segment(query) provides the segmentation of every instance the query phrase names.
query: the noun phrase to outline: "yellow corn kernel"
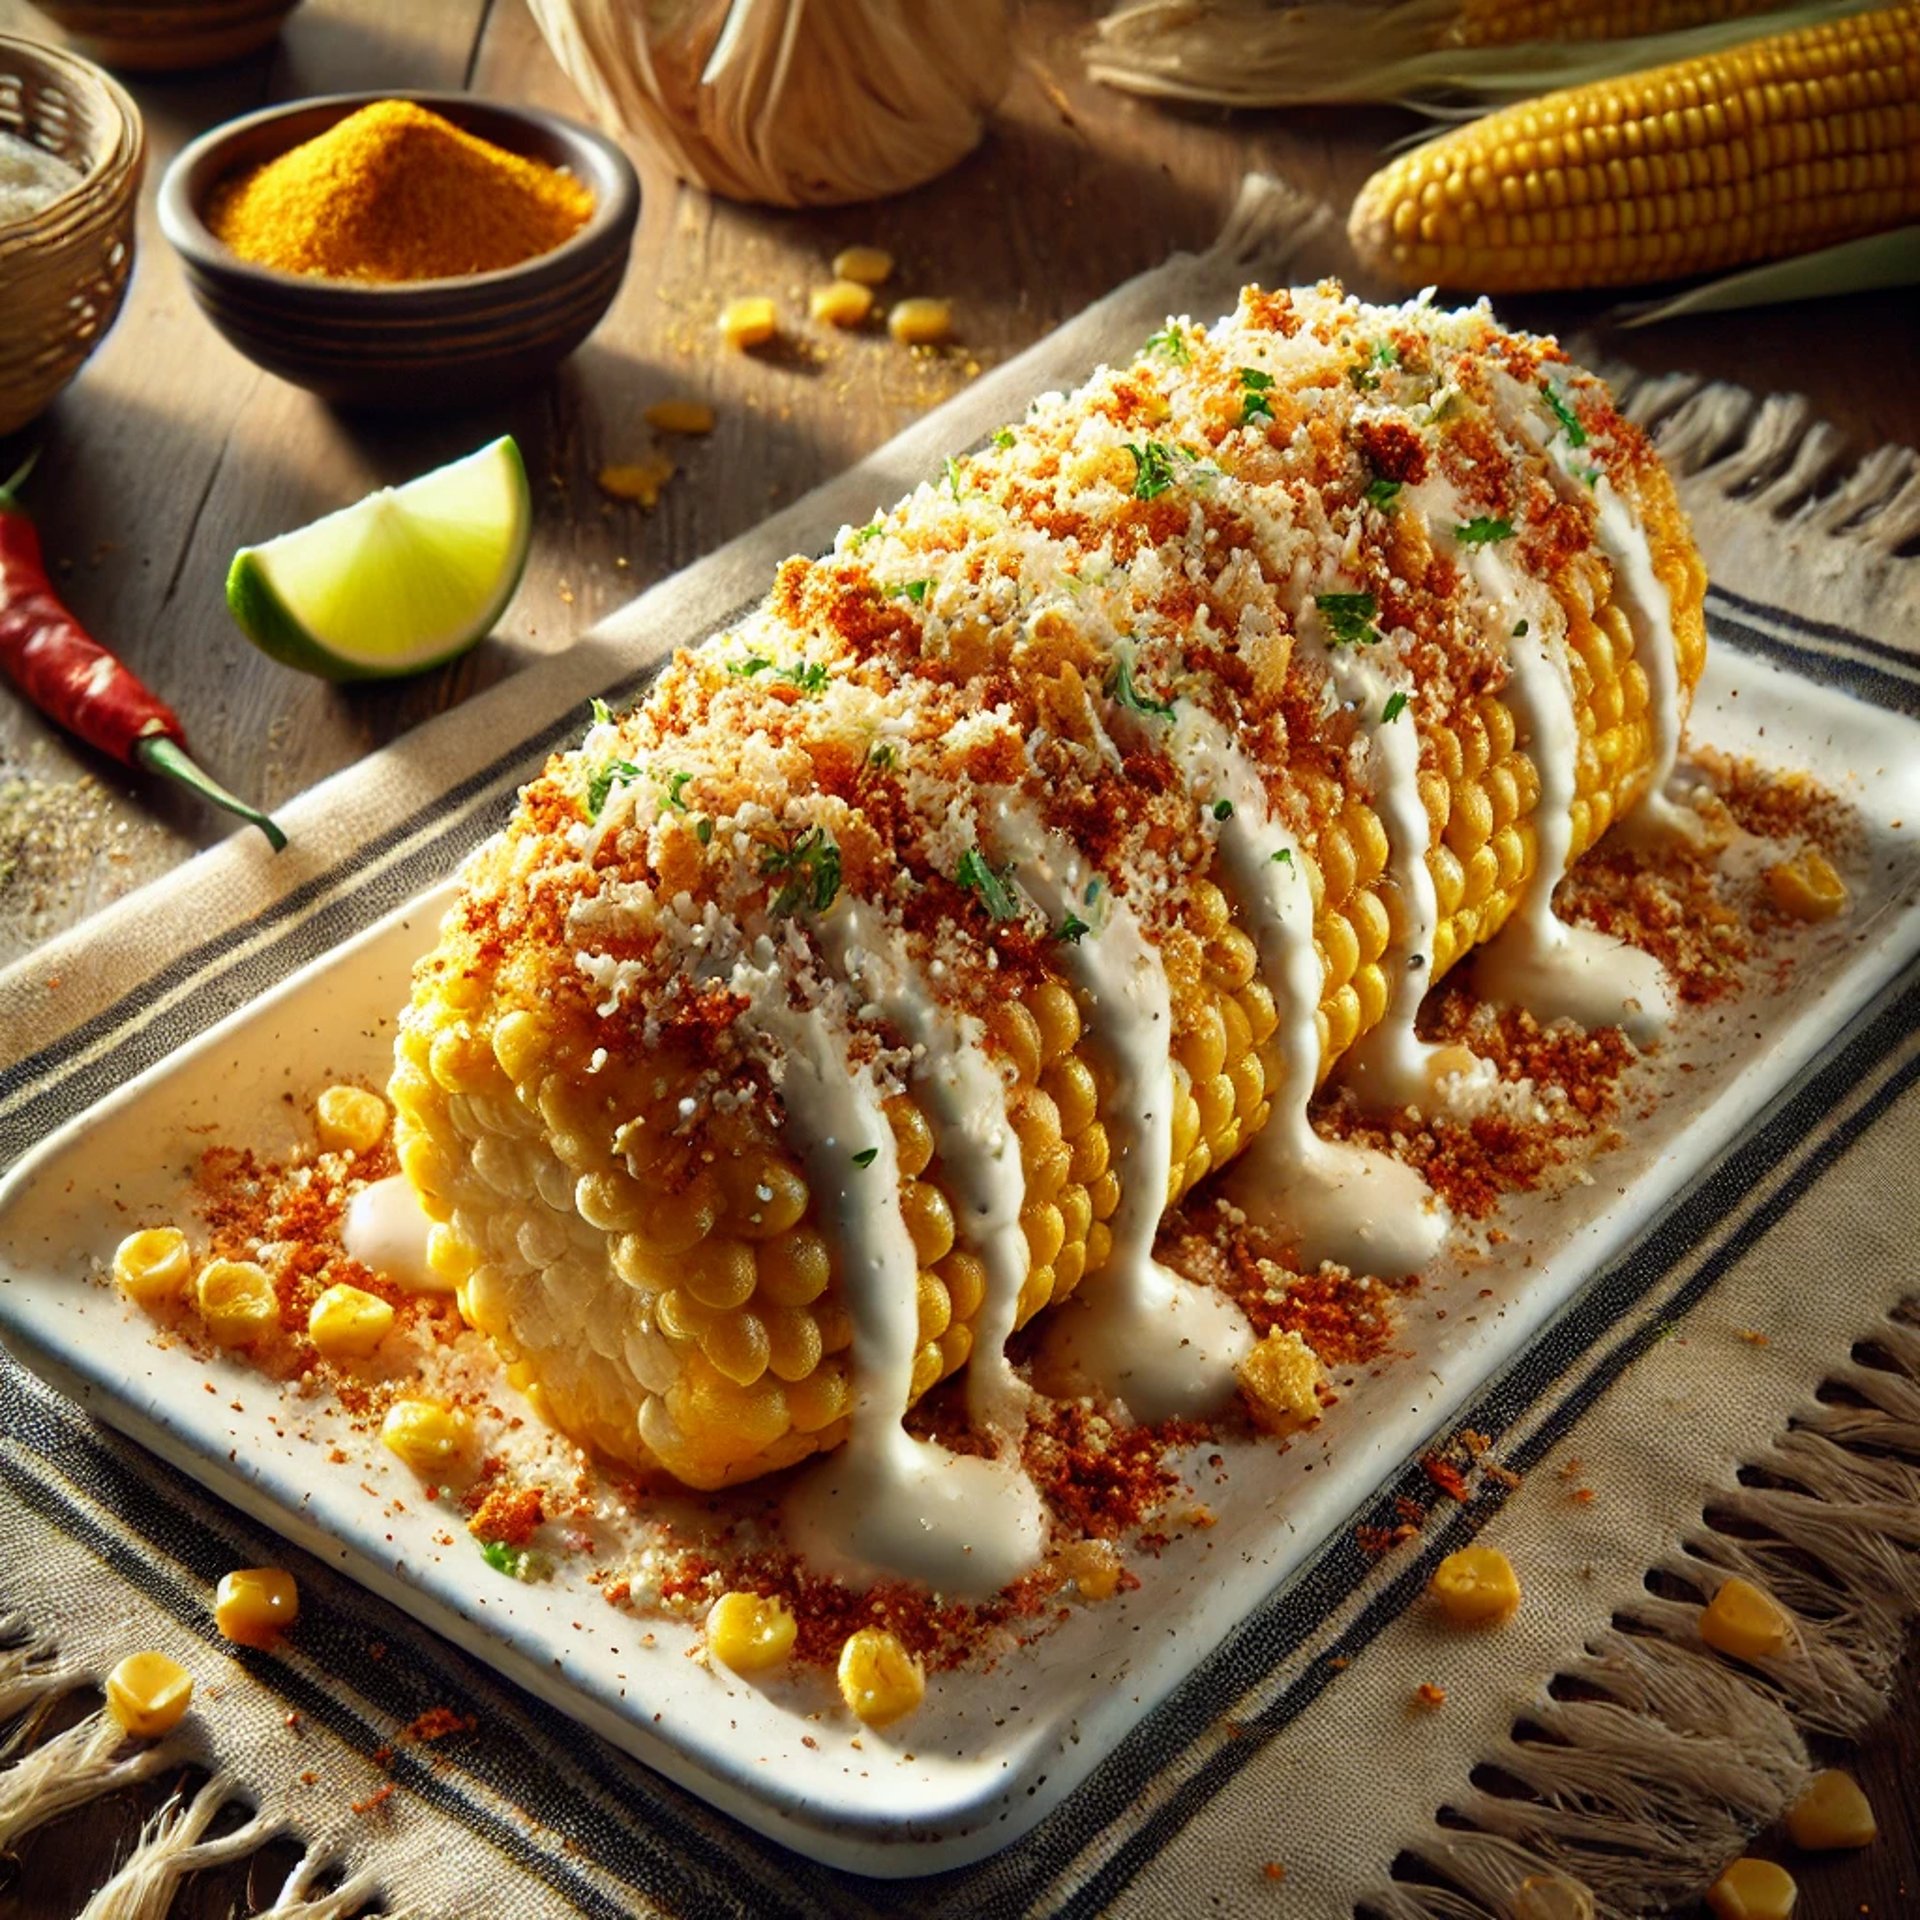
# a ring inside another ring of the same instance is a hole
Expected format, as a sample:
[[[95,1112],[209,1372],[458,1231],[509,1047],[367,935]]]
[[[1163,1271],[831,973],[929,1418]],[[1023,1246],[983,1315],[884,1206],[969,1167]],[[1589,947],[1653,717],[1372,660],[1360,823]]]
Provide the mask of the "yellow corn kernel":
[[[833,258],[832,269],[836,279],[859,283],[868,287],[882,285],[893,273],[895,262],[891,253],[881,248],[864,245],[855,245],[842,250]]]
[[[771,340],[777,332],[777,317],[774,301],[764,296],[747,296],[729,300],[720,314],[719,328],[727,345],[736,349],[746,349],[762,345]]]
[[[1775,1657],[1787,1650],[1794,1637],[1790,1616],[1767,1594],[1743,1578],[1733,1577],[1724,1582],[1702,1613],[1700,1635],[1708,1646],[1736,1658],[1751,1661]]]
[[[386,1132],[389,1121],[387,1102],[374,1092],[348,1085],[333,1085],[324,1090],[315,1101],[315,1126],[321,1146],[330,1151],[368,1152],[378,1144]]]
[[[1274,1330],[1256,1344],[1240,1363],[1238,1370],[1239,1383],[1257,1422],[1271,1432],[1293,1432],[1319,1418],[1320,1408],[1316,1390],[1324,1374],[1319,1359],[1296,1330]]]
[[[595,480],[600,489],[613,498],[637,504],[645,511],[658,505],[660,494],[677,470],[674,462],[662,453],[654,450],[635,462],[606,465],[599,469]]]
[[[1718,1920],[1790,1920],[1799,1888],[1786,1869],[1773,1862],[1744,1856],[1732,1862],[1706,1892],[1707,1905]]]
[[[952,330],[951,303],[945,300],[916,296],[896,303],[890,311],[887,322],[889,334],[899,344],[910,346],[939,344],[950,338]]]
[[[1514,1920],[1595,1920],[1595,1903],[1587,1887],[1559,1875],[1541,1874],[1524,1877],[1516,1891],[1513,1904]]]
[[[715,426],[715,412],[707,403],[687,398],[671,398],[646,407],[643,417],[649,426],[661,433],[697,436],[709,434]]]
[[[1847,905],[1849,896],[1846,884],[1827,859],[1815,849],[1806,849],[1793,859],[1770,866],[1763,875],[1767,893],[1775,908],[1802,921],[1819,921],[1837,916]]]
[[[1099,1603],[1111,1598],[1119,1589],[1123,1563],[1120,1553],[1112,1543],[1103,1539],[1091,1538],[1073,1543],[1060,1555],[1061,1568],[1072,1580],[1079,1597],[1090,1603]]]
[[[278,1321],[278,1305],[270,1276],[255,1262],[216,1258],[203,1266],[194,1285],[201,1317],[211,1337],[222,1347],[238,1347],[263,1337]]]
[[[122,1239],[113,1256],[112,1272],[115,1283],[128,1296],[145,1304],[155,1304],[181,1295],[191,1274],[191,1255],[184,1232],[172,1227],[142,1229]]]
[[[925,1695],[925,1675],[921,1662],[910,1654],[896,1635],[884,1629],[864,1628],[851,1635],[843,1646],[838,1668],[839,1689],[848,1707],[863,1723],[879,1728],[890,1724],[917,1710]]]
[[[104,1684],[108,1712],[130,1737],[156,1740],[172,1730],[186,1714],[195,1684],[189,1671],[163,1653],[143,1650],[125,1656],[113,1669]]]
[[[784,1599],[731,1590],[721,1595],[707,1615],[706,1640],[711,1656],[738,1673],[752,1673],[778,1666],[788,1658],[797,1637],[797,1622]]]
[[[1436,1568],[1430,1585],[1443,1613],[1455,1625],[1472,1626],[1499,1624],[1516,1612],[1522,1595],[1512,1562],[1499,1548],[1477,1544],[1447,1555]]]
[[[314,1302],[308,1317],[308,1336],[323,1356],[331,1360],[364,1358],[377,1347],[394,1323],[395,1310],[388,1302],[356,1286],[337,1284],[326,1289]]]
[[[1877,1837],[1877,1825],[1871,1805],[1856,1781],[1843,1770],[1831,1769],[1818,1773],[1786,1813],[1786,1826],[1794,1844],[1804,1850],[1817,1851],[1865,1847]]]
[[[383,1420],[381,1436],[384,1445],[413,1470],[423,1475],[446,1471],[466,1449],[471,1437],[471,1421],[463,1411],[428,1400],[406,1399],[393,1402]]]
[[[214,1607],[216,1625],[223,1636],[234,1643],[260,1648],[270,1646],[280,1632],[293,1625],[299,1614],[298,1588],[291,1573],[279,1568],[254,1568],[229,1571],[218,1583]]]
[[[809,299],[810,316],[816,321],[847,329],[858,327],[866,321],[874,306],[874,296],[870,287],[848,279],[840,279],[812,290]]]

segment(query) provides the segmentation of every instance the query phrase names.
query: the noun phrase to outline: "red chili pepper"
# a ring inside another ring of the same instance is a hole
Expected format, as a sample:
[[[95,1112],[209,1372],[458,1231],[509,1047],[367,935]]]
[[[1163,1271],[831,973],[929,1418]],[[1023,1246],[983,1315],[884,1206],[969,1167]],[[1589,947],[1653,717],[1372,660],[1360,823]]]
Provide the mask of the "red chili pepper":
[[[175,713],[84,629],[55,592],[46,571],[36,527],[17,504],[16,493],[34,464],[32,458],[0,488],[0,667],[37,709],[89,744],[128,765],[161,774],[260,828],[277,852],[286,844],[284,835],[267,816],[230,793],[195,764],[188,752],[183,728]]]

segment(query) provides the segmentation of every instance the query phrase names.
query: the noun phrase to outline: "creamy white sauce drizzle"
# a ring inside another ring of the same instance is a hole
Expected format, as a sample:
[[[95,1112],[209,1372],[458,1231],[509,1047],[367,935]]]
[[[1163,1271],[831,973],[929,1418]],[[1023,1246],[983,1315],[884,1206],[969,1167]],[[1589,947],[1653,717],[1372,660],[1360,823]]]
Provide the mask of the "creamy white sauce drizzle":
[[[803,1474],[783,1504],[787,1539],[819,1572],[857,1582],[891,1574],[917,1580],[944,1594],[986,1598],[1039,1561],[1047,1529],[1038,1493],[1023,1472],[1003,1460],[962,1456],[908,1435],[901,1423],[910,1401],[913,1363],[918,1346],[917,1259],[899,1203],[899,1171],[892,1134],[870,1068],[849,1063],[844,1032],[824,1011],[791,1009],[783,972],[741,964],[732,979],[753,1005],[748,1018],[783,1049],[779,1089],[791,1140],[805,1162],[823,1226],[840,1255],[842,1292],[853,1321],[853,1404],[847,1443]]]
[[[1218,825],[1216,846],[1221,877],[1257,949],[1259,973],[1274,997],[1287,1080],[1272,1092],[1267,1122],[1232,1165],[1225,1182],[1228,1193],[1250,1218],[1296,1243],[1301,1259],[1312,1266],[1328,1259],[1367,1273],[1396,1276],[1417,1270],[1439,1253],[1449,1222],[1418,1173],[1386,1154],[1319,1137],[1308,1116],[1321,1045],[1316,1021],[1324,973],[1314,942],[1313,904],[1298,845],[1271,815],[1259,771],[1215,719],[1197,711],[1182,716],[1174,743],[1194,772],[1197,797],[1230,802],[1232,814]]]
[[[349,1199],[342,1218],[341,1233],[342,1246],[350,1258],[412,1292],[452,1292],[452,1285],[434,1270],[428,1260],[428,1237],[433,1224],[426,1214],[410,1181],[403,1175],[394,1175],[363,1187]]]
[[[1653,844],[1677,838],[1698,844],[1705,837],[1705,823],[1696,812],[1676,802],[1666,790],[1678,758],[1682,732],[1678,650],[1669,592],[1654,568],[1646,530],[1623,497],[1603,475],[1589,485],[1583,476],[1589,466],[1559,433],[1547,441],[1530,393],[1523,402],[1517,425],[1545,453],[1558,490],[1570,500],[1590,500],[1595,512],[1593,540],[1612,568],[1614,593],[1632,632],[1635,657],[1648,682],[1651,763],[1649,783],[1636,807],[1615,829],[1623,839]]]
[[[1617,1024],[1638,1044],[1652,1039],[1670,1023],[1673,1009],[1663,969],[1653,957],[1597,930],[1569,925],[1553,912],[1553,894],[1570,864],[1579,737],[1563,619],[1544,591],[1527,591],[1499,553],[1487,547],[1462,556],[1481,585],[1508,650],[1510,675],[1506,693],[1515,715],[1518,743],[1532,759],[1540,784],[1533,822],[1536,838],[1536,864],[1519,904],[1499,934],[1475,955],[1475,981],[1487,999],[1525,1007],[1544,1023],[1564,1016],[1587,1028]],[[1528,632],[1513,631],[1524,618]]]
[[[1058,960],[1090,1008],[1089,1040],[1113,1076],[1112,1097],[1102,1108],[1121,1182],[1121,1201],[1107,1223],[1113,1242],[1107,1265],[1048,1321],[1046,1363],[1050,1374],[1087,1380],[1123,1400],[1134,1419],[1147,1422],[1200,1414],[1223,1404],[1235,1390],[1235,1368],[1252,1346],[1252,1330],[1236,1304],[1158,1264],[1152,1251],[1171,1181],[1173,1089],[1171,998],[1162,959],[1130,908],[1104,888],[1091,900],[1087,889],[1099,878],[1069,841],[1048,829],[1027,803],[1009,794],[993,807],[988,825],[994,856],[1014,864],[1014,879],[1055,926],[1071,912],[1091,926],[1077,942],[1060,942]]]
[[[1706,827],[1698,813],[1674,800],[1667,790],[1678,758],[1682,730],[1678,649],[1669,591],[1654,569],[1647,532],[1622,496],[1602,477],[1593,488],[1597,507],[1596,540],[1614,567],[1614,590],[1634,636],[1634,659],[1641,665],[1648,683],[1652,765],[1649,784],[1633,813],[1622,824],[1630,838],[1636,834],[1700,843]]]
[[[1437,897],[1427,858],[1434,828],[1419,790],[1419,737],[1410,708],[1404,706],[1395,719],[1384,718],[1395,691],[1411,695],[1411,688],[1397,688],[1369,655],[1373,649],[1343,648],[1326,651],[1326,664],[1341,698],[1351,704],[1367,736],[1371,798],[1388,840],[1387,876],[1399,896],[1401,927],[1380,958],[1387,976],[1388,1000],[1379,1022],[1350,1047],[1336,1069],[1341,1079],[1372,1109],[1467,1105],[1455,1065],[1459,1054],[1419,1038],[1414,1026],[1432,976],[1433,939],[1440,918]],[[1491,1069],[1477,1069],[1473,1078],[1482,1083],[1491,1078]]]
[[[967,1366],[968,1409],[972,1424],[1011,1441],[1018,1432],[1031,1394],[1005,1354],[1029,1266],[1029,1249],[1020,1221],[1026,1190],[1018,1143],[1008,1124],[1005,1083],[984,1052],[982,1024],[971,1015],[945,1006],[929,990],[901,932],[863,901],[851,900],[822,924],[821,937],[861,996],[914,1048],[913,1082],[926,1107],[961,1243],[978,1256],[986,1270],[986,1293],[972,1323],[973,1342]]]

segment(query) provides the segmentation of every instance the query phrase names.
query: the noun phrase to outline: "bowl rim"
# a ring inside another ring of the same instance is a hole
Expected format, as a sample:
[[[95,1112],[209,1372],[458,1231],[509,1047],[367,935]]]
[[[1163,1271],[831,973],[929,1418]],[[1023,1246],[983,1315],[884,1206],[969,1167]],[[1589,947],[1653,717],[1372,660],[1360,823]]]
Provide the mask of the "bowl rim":
[[[585,268],[608,243],[628,245],[638,217],[641,192],[638,176],[628,156],[607,136],[564,115],[457,90],[401,88],[317,95],[280,103],[222,122],[193,139],[168,165],[158,188],[157,210],[162,233],[194,274],[229,284],[246,284],[261,296],[316,313],[354,310],[364,315],[409,304],[484,310],[496,295],[542,282],[563,283]],[[199,212],[208,192],[227,170],[222,161],[241,138],[283,120],[318,115],[319,125],[268,154],[274,158],[326,130],[359,109],[391,99],[421,104],[487,139],[487,133],[464,122],[460,115],[533,128],[568,149],[568,167],[594,188],[595,204],[583,226],[556,247],[510,266],[482,273],[398,282],[374,282],[294,274],[246,260],[216,237]]]
[[[68,226],[89,224],[103,212],[115,218],[131,200],[145,171],[146,143],[143,115],[129,93],[106,68],[72,49],[9,32],[0,32],[0,64],[20,57],[48,73],[94,90],[110,109],[115,125],[114,137],[90,157],[75,183],[23,218],[0,225],[0,254],[62,238]],[[24,134],[12,136],[39,145]]]

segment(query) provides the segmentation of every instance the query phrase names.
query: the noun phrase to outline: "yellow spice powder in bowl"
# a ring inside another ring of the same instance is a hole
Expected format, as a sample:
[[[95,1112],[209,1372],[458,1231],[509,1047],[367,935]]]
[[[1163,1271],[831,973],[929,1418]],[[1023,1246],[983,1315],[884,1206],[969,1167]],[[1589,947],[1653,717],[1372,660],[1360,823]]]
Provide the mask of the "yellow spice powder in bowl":
[[[548,375],[595,327],[621,288],[639,210],[640,186],[630,160],[605,136],[557,114],[448,91],[393,97],[385,92],[321,97],[269,108],[217,127],[188,145],[168,168],[157,202],[161,229],[181,258],[194,299],[227,340],[259,366],[340,405],[411,409],[472,406]]]
[[[361,108],[319,136],[218,188],[206,217],[212,232],[242,259],[286,273],[391,284],[504,270],[551,251],[578,232],[593,212],[594,194],[572,175],[468,133],[412,100],[386,100]]]

